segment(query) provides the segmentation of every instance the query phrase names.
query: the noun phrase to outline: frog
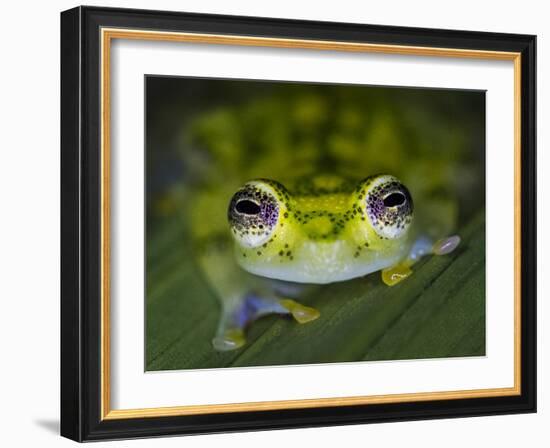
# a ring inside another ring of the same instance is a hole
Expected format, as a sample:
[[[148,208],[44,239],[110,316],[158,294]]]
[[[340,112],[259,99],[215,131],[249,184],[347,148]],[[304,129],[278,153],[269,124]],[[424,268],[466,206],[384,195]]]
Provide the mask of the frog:
[[[246,329],[256,320],[268,314],[289,315],[299,324],[306,324],[319,318],[322,314],[319,310],[285,294],[284,282],[290,285],[324,285],[337,282],[342,282],[380,272],[382,281],[391,288],[411,275],[413,265],[426,255],[442,256],[453,252],[460,243],[459,235],[452,235],[434,241],[414,227],[414,202],[409,190],[398,178],[390,174],[371,175],[356,181],[332,174],[318,174],[284,182],[265,178],[249,180],[233,194],[227,207],[227,231],[231,236],[231,244],[204,257],[203,266],[221,299],[222,310],[217,332],[212,341],[214,350],[225,351],[239,349],[246,344]]]
[[[374,91],[326,86],[301,86],[285,85],[272,93],[242,99],[238,103],[207,108],[181,127],[181,139],[178,143],[185,172],[182,180],[170,188],[170,200],[162,202],[161,214],[175,213],[188,234],[190,243],[180,250],[190,251],[208,296],[217,301],[211,308],[219,324],[212,329],[210,349],[221,353],[247,347],[247,335],[258,320],[268,315],[280,316],[296,325],[309,325],[323,318],[323,309],[315,304],[315,289],[379,275],[382,283],[391,289],[412,276],[419,259],[430,256],[447,256],[460,245],[460,236],[455,233],[459,204],[450,187],[469,162],[447,154],[460,154],[468,141],[461,133],[443,132],[439,129],[454,129],[453,117],[428,111],[412,114],[399,106],[403,94],[395,93],[395,103],[389,103]],[[440,126],[425,126],[430,120]]]

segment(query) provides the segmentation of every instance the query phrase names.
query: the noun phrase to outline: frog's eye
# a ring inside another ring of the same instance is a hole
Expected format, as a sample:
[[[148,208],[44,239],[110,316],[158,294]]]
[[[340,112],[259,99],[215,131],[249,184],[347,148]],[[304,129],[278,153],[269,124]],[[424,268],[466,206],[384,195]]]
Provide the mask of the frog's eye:
[[[228,210],[228,218],[231,230],[234,237],[243,246],[251,248],[260,246],[269,240],[274,231],[279,217],[280,203],[277,197],[277,193],[272,186],[263,181],[251,181],[246,184],[234,194],[230,202]]]
[[[366,179],[362,184],[359,194],[359,198],[363,200],[363,205],[366,212],[367,218],[375,231],[379,236],[390,239],[398,238],[406,233],[412,221],[413,215],[413,203],[412,198],[407,188],[395,177],[388,175],[380,175]]]

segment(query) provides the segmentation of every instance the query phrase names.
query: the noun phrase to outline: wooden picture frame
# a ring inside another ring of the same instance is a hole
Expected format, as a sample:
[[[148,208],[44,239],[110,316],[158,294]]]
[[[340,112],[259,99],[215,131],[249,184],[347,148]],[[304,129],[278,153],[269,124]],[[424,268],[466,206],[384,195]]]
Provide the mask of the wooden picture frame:
[[[287,20],[89,7],[79,7],[61,13],[61,277],[61,435],[79,441],[266,429],[287,428],[531,412],[536,412],[536,192],[535,164],[536,100],[535,36],[524,35]],[[110,357],[110,217],[110,46],[114,39],[153,40],[222,45],[321,50],[514,61],[515,208],[515,251],[515,288],[514,387],[458,391],[310,399],[212,405],[201,405],[119,410],[111,408]]]

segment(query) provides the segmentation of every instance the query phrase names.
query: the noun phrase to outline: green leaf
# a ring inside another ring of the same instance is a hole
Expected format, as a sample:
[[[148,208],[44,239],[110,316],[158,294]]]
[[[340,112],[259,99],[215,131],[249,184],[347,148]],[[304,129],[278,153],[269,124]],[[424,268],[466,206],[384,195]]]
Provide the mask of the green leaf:
[[[320,310],[321,317],[310,323],[301,325],[288,318],[268,316],[253,324],[247,333],[248,343],[242,349],[222,353],[214,351],[210,342],[216,330],[220,310],[218,302],[186,248],[188,244],[185,232],[168,226],[164,235],[152,235],[148,244],[146,316],[146,370],[187,369],[271,365],[410,359],[445,357],[483,356],[485,352],[485,214],[483,210],[458,232],[463,239],[459,248],[450,255],[428,257],[415,266],[413,275],[391,288],[381,282],[379,272],[356,280],[313,288],[301,301]]]

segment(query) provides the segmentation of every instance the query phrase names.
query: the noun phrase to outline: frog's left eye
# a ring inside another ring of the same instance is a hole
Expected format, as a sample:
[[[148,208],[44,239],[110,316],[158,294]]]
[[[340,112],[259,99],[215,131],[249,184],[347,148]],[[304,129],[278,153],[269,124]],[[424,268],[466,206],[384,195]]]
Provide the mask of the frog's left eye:
[[[366,179],[363,183],[359,196],[360,200],[364,201],[364,209],[372,227],[379,236],[390,239],[398,238],[406,233],[412,221],[413,215],[413,203],[412,198],[408,190],[398,179],[393,176],[387,175],[379,175]]]
[[[234,238],[243,246],[251,248],[260,246],[270,239],[274,231],[279,218],[280,207],[280,203],[276,196],[277,194],[272,186],[262,181],[251,181],[246,184],[234,194],[230,202],[228,210],[228,219]]]

